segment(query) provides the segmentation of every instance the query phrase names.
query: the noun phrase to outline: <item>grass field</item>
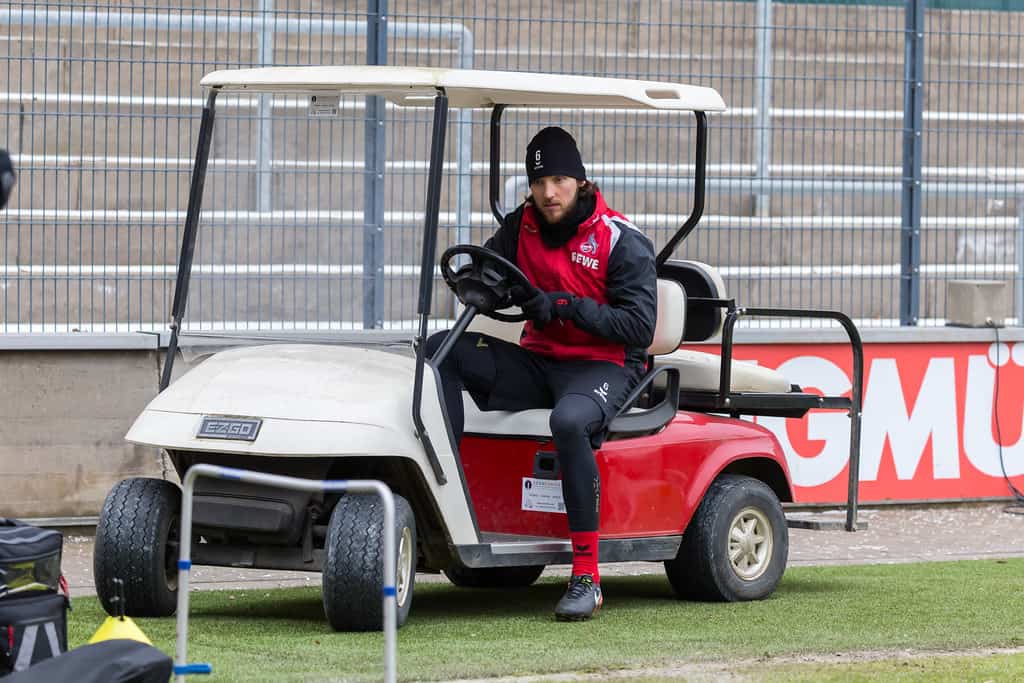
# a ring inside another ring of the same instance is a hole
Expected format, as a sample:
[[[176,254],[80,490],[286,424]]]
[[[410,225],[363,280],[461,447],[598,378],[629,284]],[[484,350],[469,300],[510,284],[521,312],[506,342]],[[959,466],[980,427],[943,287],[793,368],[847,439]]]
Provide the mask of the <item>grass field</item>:
[[[894,680],[1024,680],[1024,653],[985,654],[982,649],[1024,647],[1024,560],[989,560],[926,564],[791,568],[771,600],[726,605],[675,601],[664,576],[608,577],[603,581],[607,604],[600,618],[586,624],[555,623],[550,612],[564,583],[547,579],[526,590],[463,590],[447,584],[417,585],[410,622],[398,633],[399,677],[410,681],[568,672],[595,673],[635,668],[635,680],[669,680],[696,672],[708,675],[731,673],[767,680],[867,680],[881,677]],[[382,671],[382,634],[331,633],[323,616],[319,592],[315,587],[266,591],[225,591],[193,594],[190,624],[190,660],[213,663],[212,681],[289,681],[378,680]],[[104,618],[95,598],[75,599],[68,635],[72,645],[83,643]],[[174,619],[139,619],[138,623],[163,651],[173,653]],[[924,651],[925,655],[899,662],[897,651]],[[927,652],[974,652],[980,656],[927,656]],[[863,662],[856,652],[884,653]]]

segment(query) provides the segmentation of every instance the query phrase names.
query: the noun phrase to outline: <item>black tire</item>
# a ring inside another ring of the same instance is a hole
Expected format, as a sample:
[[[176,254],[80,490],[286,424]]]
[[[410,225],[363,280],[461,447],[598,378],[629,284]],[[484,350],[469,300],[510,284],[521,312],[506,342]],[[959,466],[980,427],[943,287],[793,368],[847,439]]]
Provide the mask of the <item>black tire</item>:
[[[338,631],[374,631],[383,629],[382,595],[384,587],[382,558],[384,514],[382,501],[376,495],[350,494],[342,497],[332,512],[326,538],[326,556],[322,576],[322,590],[324,610],[331,627]],[[411,607],[416,573],[417,543],[415,519],[410,506],[403,497],[395,495],[395,533],[397,562],[396,581],[397,627],[405,623]]]
[[[676,594],[682,598],[706,601],[743,601],[763,599],[774,591],[784,572],[788,557],[788,530],[780,502],[774,492],[764,483],[751,477],[725,474],[717,478],[710,486],[686,530],[676,558],[665,562],[666,574]],[[735,528],[740,532],[750,525],[752,534],[748,539],[735,539],[736,563],[730,556],[730,533]]]
[[[456,565],[452,565],[443,571],[453,584],[460,587],[479,588],[518,588],[530,586],[538,579],[545,568],[545,565],[481,568],[467,568]]]
[[[103,607],[111,615],[118,614],[117,593],[113,579],[118,578],[124,582],[125,614],[134,617],[164,617],[173,615],[176,610],[181,497],[180,489],[173,482],[147,478],[134,478],[120,481],[106,497],[96,529],[94,549],[94,574],[97,593]]]

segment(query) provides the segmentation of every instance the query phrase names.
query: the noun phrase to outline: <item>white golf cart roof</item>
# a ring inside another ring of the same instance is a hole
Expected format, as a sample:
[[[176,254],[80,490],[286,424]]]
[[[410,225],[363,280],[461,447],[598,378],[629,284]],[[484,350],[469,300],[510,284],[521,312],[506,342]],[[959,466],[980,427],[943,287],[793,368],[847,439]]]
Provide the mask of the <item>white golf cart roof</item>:
[[[226,91],[307,94],[365,94],[380,95],[400,106],[432,106],[437,89],[444,89],[453,108],[489,108],[495,105],[564,108],[618,108],[720,112],[725,110],[725,103],[713,88],[672,83],[625,79],[552,74],[391,66],[313,66],[309,67],[274,67],[218,71],[207,74],[200,82],[201,86]]]

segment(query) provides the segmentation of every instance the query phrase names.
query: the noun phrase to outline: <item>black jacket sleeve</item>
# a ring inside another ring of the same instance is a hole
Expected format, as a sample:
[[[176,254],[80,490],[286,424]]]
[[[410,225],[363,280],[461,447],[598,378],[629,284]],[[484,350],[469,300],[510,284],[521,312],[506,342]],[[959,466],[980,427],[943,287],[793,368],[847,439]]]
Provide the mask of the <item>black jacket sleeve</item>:
[[[600,304],[591,298],[583,297],[577,299],[574,308],[573,321],[579,328],[608,340],[631,347],[647,348],[653,340],[657,311],[657,287],[655,257],[652,242],[637,229],[623,226],[621,235],[609,258],[606,285],[608,304]]]
[[[506,216],[498,230],[485,242],[484,247],[492,250],[513,263],[516,263],[518,244],[518,238],[524,205],[520,205],[516,210]]]

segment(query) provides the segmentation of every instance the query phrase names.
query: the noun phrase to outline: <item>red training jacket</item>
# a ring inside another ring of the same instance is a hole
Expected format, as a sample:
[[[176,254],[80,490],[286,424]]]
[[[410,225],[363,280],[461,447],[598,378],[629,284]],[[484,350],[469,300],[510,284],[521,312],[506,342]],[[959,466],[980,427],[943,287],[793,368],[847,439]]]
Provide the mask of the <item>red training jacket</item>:
[[[653,245],[624,215],[609,208],[601,194],[596,193],[593,213],[581,222],[575,234],[561,247],[550,247],[542,240],[536,209],[527,202],[506,218],[505,224],[485,245],[514,262],[534,285],[546,292],[566,291],[577,297],[574,319],[565,321],[554,319],[540,331],[530,320],[525,325],[521,346],[540,355],[561,360],[600,360],[623,365],[628,361],[643,362],[653,334],[656,312],[656,282]]]

